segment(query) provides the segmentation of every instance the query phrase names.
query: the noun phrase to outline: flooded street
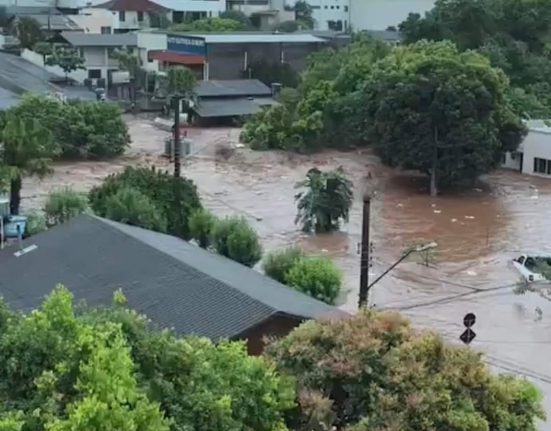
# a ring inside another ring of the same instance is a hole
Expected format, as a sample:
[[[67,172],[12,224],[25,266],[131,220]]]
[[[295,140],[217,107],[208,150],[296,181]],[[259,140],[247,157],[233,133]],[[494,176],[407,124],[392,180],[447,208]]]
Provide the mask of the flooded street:
[[[512,292],[520,277],[510,263],[512,258],[526,251],[551,251],[551,181],[500,171],[488,177],[483,187],[433,198],[427,195],[427,179],[408,175],[400,175],[379,165],[369,152],[327,153],[305,156],[282,154],[273,152],[257,153],[244,149],[229,149],[231,143],[237,142],[238,129],[211,129],[189,132],[193,143],[192,156],[183,164],[182,173],[195,181],[205,204],[218,215],[240,214],[248,218],[262,237],[264,247],[268,250],[297,243],[310,253],[331,256],[343,271],[347,293],[342,299],[341,308],[356,311],[359,279],[358,244],[360,240],[362,193],[367,187],[373,196],[371,226],[373,246],[373,267],[370,274],[371,281],[397,260],[407,246],[433,241],[438,243],[431,267],[420,265],[418,257],[413,256],[401,264],[372,288],[371,301],[377,308],[402,310],[417,325],[437,330],[455,343],[463,330],[462,317],[469,312],[476,313],[477,321],[473,328],[477,335],[471,346],[487,353],[488,362],[499,372],[512,372],[526,375],[546,393],[546,409],[551,417],[551,302],[536,293],[516,295]],[[342,165],[355,184],[355,202],[348,223],[336,234],[312,237],[303,236],[295,225],[294,186],[311,167],[334,168]],[[143,119],[129,118],[129,123],[133,144],[127,155],[115,162],[64,163],[56,166],[54,175],[42,181],[26,179],[23,189],[23,207],[40,207],[48,191],[67,185],[83,191],[100,182],[105,175],[122,169],[125,165],[142,163],[168,167],[170,163],[161,156],[165,134]],[[543,424],[541,430],[549,430],[551,426]]]

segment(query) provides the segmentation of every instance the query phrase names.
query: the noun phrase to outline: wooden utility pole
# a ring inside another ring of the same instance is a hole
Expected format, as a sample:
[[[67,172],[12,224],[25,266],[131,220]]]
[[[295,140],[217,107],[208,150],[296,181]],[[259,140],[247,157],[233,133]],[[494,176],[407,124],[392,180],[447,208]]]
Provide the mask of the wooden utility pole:
[[[369,285],[370,239],[370,198],[366,193],[363,200],[362,228],[361,247],[360,283],[359,296],[359,308],[363,308],[367,306],[368,302]]]
[[[177,96],[173,97],[174,119],[174,176],[178,178],[180,175],[181,166],[180,153],[181,147],[180,140],[180,108],[181,98]]]

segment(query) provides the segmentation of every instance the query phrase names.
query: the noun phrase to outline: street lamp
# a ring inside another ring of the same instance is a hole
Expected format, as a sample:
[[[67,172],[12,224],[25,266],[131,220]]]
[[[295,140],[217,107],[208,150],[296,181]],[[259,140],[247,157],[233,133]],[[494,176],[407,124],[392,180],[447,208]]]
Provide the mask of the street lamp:
[[[367,289],[367,293],[369,293],[370,289],[379,281],[392,270],[409,256],[413,253],[418,253],[426,251],[432,249],[436,248],[438,246],[436,242],[430,242],[430,243],[413,247],[404,252],[400,258],[386,270],[370,284],[368,285]],[[367,306],[367,300],[365,304]]]

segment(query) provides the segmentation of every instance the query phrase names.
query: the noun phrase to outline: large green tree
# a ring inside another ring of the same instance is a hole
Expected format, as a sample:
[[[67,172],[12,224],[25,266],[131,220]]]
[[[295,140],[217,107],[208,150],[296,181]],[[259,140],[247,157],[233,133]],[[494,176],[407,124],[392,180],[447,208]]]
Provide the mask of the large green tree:
[[[62,69],[65,74],[66,81],[68,81],[68,74],[77,70],[81,69],[85,69],[84,64],[84,58],[80,56],[79,52],[72,48],[56,47],[49,56],[46,57],[46,65],[54,66],[58,66]]]
[[[435,333],[414,330],[406,319],[397,314],[368,311],[350,318],[336,321],[308,322],[268,348],[267,355],[276,362],[279,370],[294,376],[297,381],[298,398],[300,409],[289,417],[290,428],[303,431],[341,429],[357,431],[432,431],[436,430],[457,431],[536,431],[538,420],[544,418],[541,393],[528,381],[510,376],[498,376],[491,374],[481,354],[471,349],[447,344]]]
[[[203,18],[189,23],[174,24],[170,30],[181,32],[189,32],[193,31],[200,32],[227,32],[245,30],[247,29],[246,25],[242,21],[229,18],[215,17],[211,17],[207,18]]]
[[[21,118],[12,113],[8,113],[4,128],[1,133],[0,138],[2,145],[0,153],[0,163],[5,167],[10,179],[10,210],[12,214],[18,214],[21,200],[22,179],[26,175],[44,176],[51,171],[50,166],[51,160],[58,152],[58,147],[54,144],[51,133],[40,124],[37,120]]]
[[[0,429],[10,431],[184,431],[233,431],[237,430],[286,431],[282,414],[294,406],[294,390],[289,379],[280,377],[272,365],[262,358],[248,356],[243,343],[222,341],[217,345],[205,339],[179,337],[167,330],[162,331],[151,326],[146,317],[124,307],[125,298],[121,291],[114,293],[114,306],[105,308],[74,307],[71,294],[64,287],[58,287],[35,312],[25,315],[13,312],[0,300]]]
[[[431,194],[436,195],[439,186],[458,184],[473,180],[497,166],[504,151],[516,150],[526,131],[519,118],[513,114],[507,103],[508,80],[500,70],[491,67],[487,59],[471,51],[460,53],[451,42],[428,42],[422,41],[412,45],[396,48],[391,55],[377,63],[362,92],[366,128],[369,138],[384,163],[393,166],[421,171],[431,177]]]

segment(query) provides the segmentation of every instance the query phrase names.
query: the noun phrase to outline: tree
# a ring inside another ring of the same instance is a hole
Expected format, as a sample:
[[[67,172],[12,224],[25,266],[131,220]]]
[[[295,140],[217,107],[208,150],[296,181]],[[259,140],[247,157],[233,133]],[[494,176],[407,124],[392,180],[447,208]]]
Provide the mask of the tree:
[[[51,226],[67,222],[72,218],[78,215],[85,213],[88,209],[88,205],[86,196],[73,190],[69,187],[50,193],[45,204],[44,208],[47,224]]]
[[[107,216],[110,197],[116,194],[122,189],[132,188],[140,192],[148,198],[158,210],[160,216],[166,220],[166,233],[190,240],[190,234],[188,220],[192,211],[202,207],[196,187],[192,181],[182,177],[177,178],[169,173],[145,167],[128,167],[122,172],[108,176],[101,185],[93,188],[89,194],[90,206],[96,214],[103,217]]]
[[[300,430],[350,429],[355,431],[380,430],[413,430],[417,431],[444,430],[456,431],[519,430],[535,431],[537,421],[545,417],[539,391],[526,380],[510,376],[496,376],[491,374],[480,353],[467,348],[444,343],[440,336],[434,333],[414,330],[406,319],[398,314],[366,311],[346,319],[305,323],[286,337],[269,346],[265,354],[276,363],[280,371],[296,377],[299,407],[298,414],[290,418],[290,428]]]
[[[38,42],[44,39],[41,29],[40,25],[34,18],[28,17],[19,17],[15,26],[15,34],[19,40],[20,46],[25,49],[31,49]]]
[[[309,3],[303,0],[298,0],[294,6],[295,16],[296,20],[305,24],[308,28],[312,29],[314,26],[314,21],[312,15],[313,10]]]
[[[128,72],[131,88],[132,93],[130,97],[131,100],[134,101],[136,96],[136,81],[141,65],[139,57],[130,50],[128,49],[117,49],[112,53],[112,58],[118,61],[120,69]]]
[[[241,11],[237,10],[226,10],[219,15],[219,18],[224,19],[229,19],[241,23],[244,29],[248,29],[252,26],[251,22],[249,18],[246,14]]]
[[[52,54],[52,47],[51,43],[43,41],[38,41],[40,42],[35,43],[32,49],[35,52],[42,55],[43,56],[43,60],[46,64],[46,57]]]
[[[263,431],[286,430],[282,415],[294,406],[294,392],[290,380],[279,375],[272,364],[260,357],[248,356],[243,342],[222,341],[215,344],[206,339],[178,336],[168,330],[160,330],[148,323],[147,317],[125,307],[126,299],[121,291],[115,291],[112,306],[95,308],[80,306],[76,312],[70,292],[59,286],[36,311],[25,315],[13,312],[0,300],[0,429],[8,431],[34,430],[149,431],[185,430],[208,431],[258,430]]]
[[[329,304],[334,304],[340,293],[342,281],[342,276],[340,272],[330,259],[324,258],[299,258],[285,274],[285,283],[297,290]]]
[[[393,53],[378,63],[365,86],[362,98],[365,105],[365,121],[370,139],[383,162],[391,166],[417,170],[430,175],[430,185],[431,195],[436,195],[439,186],[469,182],[497,166],[504,152],[516,150],[526,131],[519,118],[513,114],[506,102],[507,80],[502,72],[491,67],[487,59],[473,52],[459,53],[456,47],[448,42],[437,42],[431,43],[422,41],[412,45],[396,48]]]
[[[348,221],[349,211],[353,201],[353,183],[345,177],[342,167],[333,171],[323,172],[315,168],[309,170],[305,180],[297,183],[295,188],[306,188],[306,190],[295,195],[298,211],[295,222],[301,225],[303,231],[320,233],[327,232],[338,229],[341,220]]]
[[[40,177],[44,176],[51,171],[50,165],[52,158],[58,153],[58,148],[53,142],[50,132],[44,128],[35,120],[20,118],[11,113],[7,113],[6,124],[1,135],[2,146],[0,159],[2,164],[8,168],[10,177],[10,214],[19,214],[21,198],[22,179],[24,175],[36,175]]]
[[[173,25],[171,29],[172,31],[181,32],[228,32],[246,30],[245,24],[239,21],[232,19],[217,17],[210,17],[193,21],[190,23],[184,23]]]
[[[168,68],[166,79],[166,91],[168,95],[174,95],[191,96],[194,92],[195,86],[198,84],[194,74],[188,67],[179,66]]]
[[[284,21],[277,24],[274,28],[275,31],[287,33],[291,33],[296,32],[299,28],[299,22],[298,22],[294,20],[287,20],[289,21]]]
[[[291,247],[282,250],[269,253],[264,259],[262,263],[262,268],[267,276],[274,279],[279,282],[285,284],[287,283],[287,274],[297,263],[300,259],[304,257],[304,254],[300,248],[295,247]]]
[[[243,217],[226,217],[215,224],[212,230],[212,243],[215,250],[220,254],[244,265],[252,267],[261,259],[262,253],[262,248],[257,234],[254,230]]]
[[[201,247],[207,249],[211,244],[212,232],[219,220],[207,209],[199,208],[191,212],[188,223],[189,225],[190,235],[197,243]]]
[[[123,223],[161,232],[165,232],[167,227],[166,217],[160,212],[149,198],[138,190],[129,187],[120,189],[114,194],[109,196],[106,201],[106,218]]]
[[[64,72],[66,81],[68,81],[68,74],[77,70],[81,69],[85,69],[84,64],[84,58],[79,55],[78,51],[72,48],[56,47],[53,51],[51,55],[46,58],[46,65],[55,66],[59,66]]]
[[[153,28],[166,29],[170,27],[172,23],[165,13],[153,11],[150,11],[149,14],[150,22],[150,26]]]

